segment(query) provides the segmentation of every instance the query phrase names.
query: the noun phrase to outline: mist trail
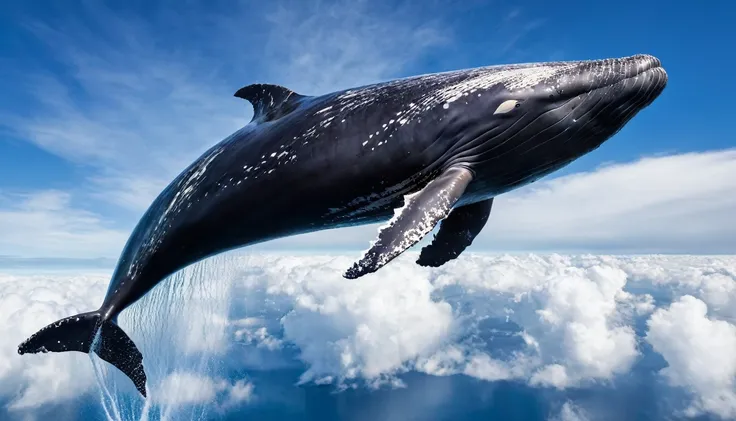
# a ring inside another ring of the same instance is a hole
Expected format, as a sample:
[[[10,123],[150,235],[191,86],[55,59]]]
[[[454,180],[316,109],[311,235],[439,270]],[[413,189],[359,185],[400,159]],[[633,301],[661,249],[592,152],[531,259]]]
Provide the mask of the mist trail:
[[[225,253],[194,264],[164,280],[138,302],[121,313],[118,322],[136,344],[143,355],[143,361],[147,377],[147,399],[142,399],[128,378],[95,354],[89,353],[99,388],[101,405],[108,421],[133,421],[206,420],[210,412],[217,409],[213,397],[213,379],[222,378],[225,365],[224,359],[228,344],[228,317],[232,306],[231,292],[239,268],[243,267],[242,255]]]

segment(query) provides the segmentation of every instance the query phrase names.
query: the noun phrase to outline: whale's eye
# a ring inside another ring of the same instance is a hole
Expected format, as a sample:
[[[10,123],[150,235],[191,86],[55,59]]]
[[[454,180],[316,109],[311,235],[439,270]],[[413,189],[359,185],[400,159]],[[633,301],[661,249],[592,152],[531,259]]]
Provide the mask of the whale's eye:
[[[498,106],[498,107],[493,114],[501,114],[506,113],[514,109],[514,108],[518,108],[521,105],[519,101],[515,100],[506,100]]]

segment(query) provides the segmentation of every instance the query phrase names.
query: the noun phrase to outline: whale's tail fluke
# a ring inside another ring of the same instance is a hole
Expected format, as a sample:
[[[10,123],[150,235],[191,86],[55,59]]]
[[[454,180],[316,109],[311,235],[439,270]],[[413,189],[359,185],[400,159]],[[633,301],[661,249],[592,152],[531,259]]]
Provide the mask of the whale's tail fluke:
[[[142,362],[142,355],[133,342],[117,324],[110,320],[104,320],[100,312],[96,311],[76,315],[62,319],[43,328],[19,345],[18,353],[22,355],[28,353],[77,351],[87,353],[94,351],[101,358],[116,367],[130,378],[139,392],[146,397],[146,377]],[[94,341],[99,330],[99,339]]]

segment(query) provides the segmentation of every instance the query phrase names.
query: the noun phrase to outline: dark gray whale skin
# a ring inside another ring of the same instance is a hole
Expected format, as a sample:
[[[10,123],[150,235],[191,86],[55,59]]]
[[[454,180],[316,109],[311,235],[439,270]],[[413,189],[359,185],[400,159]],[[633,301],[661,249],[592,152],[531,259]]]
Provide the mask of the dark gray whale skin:
[[[280,86],[263,84],[245,86],[235,94],[253,103],[254,120],[207,151],[171,182],[145,212],[122,252],[103,303],[98,310],[63,319],[40,330],[19,346],[19,353],[93,351],[128,375],[142,395],[146,394],[142,355],[115,322],[118,314],[174,272],[201,259],[232,249],[298,233],[390,220],[379,233],[378,240],[344,276],[352,279],[379,269],[441,224],[433,242],[422,250],[418,264],[436,267],[458,256],[486,224],[495,197],[545,176],[598,147],[661,94],[668,80],[659,60],[647,54],[616,59],[493,66],[412,77],[312,97],[300,95]]]

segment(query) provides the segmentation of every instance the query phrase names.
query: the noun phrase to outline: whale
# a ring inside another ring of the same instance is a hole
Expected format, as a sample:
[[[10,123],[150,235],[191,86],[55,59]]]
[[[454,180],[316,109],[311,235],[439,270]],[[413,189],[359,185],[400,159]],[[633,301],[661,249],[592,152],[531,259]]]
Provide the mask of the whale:
[[[18,346],[19,354],[69,351],[92,352],[124,373],[144,398],[147,394],[143,356],[117,322],[118,315],[170,275],[187,266],[218,253],[279,238],[321,230],[383,222],[375,240],[342,275],[350,280],[375,272],[438,228],[431,242],[421,250],[416,264],[434,268],[460,256],[487,224],[495,197],[538,180],[601,146],[662,93],[669,79],[659,59],[651,55],[639,54],[620,58],[497,65],[414,76],[313,96],[299,94],[283,86],[255,82],[236,91],[235,96],[250,102],[254,111],[250,122],[202,154],[163,189],[140,219],[122,250],[103,302],[97,310],[67,317],[44,327]]]

